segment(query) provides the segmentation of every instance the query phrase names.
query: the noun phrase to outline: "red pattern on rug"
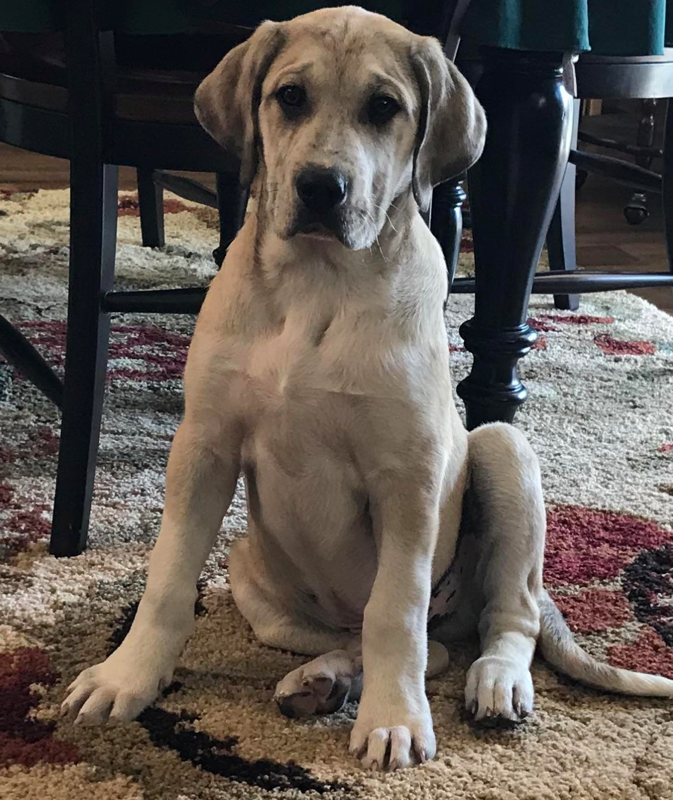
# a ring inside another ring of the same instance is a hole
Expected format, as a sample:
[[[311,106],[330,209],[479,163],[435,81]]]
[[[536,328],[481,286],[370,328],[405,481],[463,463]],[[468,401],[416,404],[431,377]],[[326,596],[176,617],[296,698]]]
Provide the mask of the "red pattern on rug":
[[[651,342],[643,341],[623,341],[615,339],[608,334],[600,334],[595,337],[594,341],[599,348],[607,355],[652,355],[656,352],[656,348]]]
[[[107,375],[108,382],[120,379],[155,382],[169,380],[180,380],[184,372],[190,337],[169,332],[154,325],[135,325],[114,324],[111,328],[108,356],[110,364]],[[49,364],[58,368],[64,366],[66,326],[64,322],[51,320],[20,322],[19,327],[43,355]],[[17,373],[17,380],[23,380]],[[116,361],[125,362],[119,365]]]
[[[120,216],[140,216],[140,208],[137,193],[126,195],[120,195],[118,202],[118,212]],[[188,207],[178,200],[173,198],[164,198],[163,203],[163,209],[165,214],[178,213],[185,211],[190,211]]]
[[[642,550],[656,547],[673,540],[673,532],[666,530],[652,521],[610,511],[603,511],[574,506],[559,506],[549,510],[547,516],[547,540],[545,568],[545,581],[548,586],[585,585],[595,580],[607,580],[615,578],[631,559]]]
[[[168,332],[156,326],[136,326],[114,325],[111,332],[109,355],[110,360],[120,360],[131,361],[130,365],[119,366],[112,363],[108,372],[108,380],[120,379],[149,381],[182,380],[190,341],[189,337]]]
[[[615,322],[615,318],[610,316],[597,316],[578,313],[579,314],[567,315],[543,314],[539,318],[546,320],[552,321],[556,323],[573,325],[577,326],[593,324],[611,324]]]
[[[548,332],[558,330],[553,326],[544,320],[537,318],[529,318],[527,321],[528,325],[536,331],[541,332]]]
[[[632,644],[611,646],[608,650],[608,657],[611,664],[618,667],[654,674],[660,674],[673,680],[673,648],[667,646],[661,637],[652,628],[646,628],[639,638]]]
[[[576,595],[554,595],[555,602],[566,618],[569,625],[574,632],[587,634],[605,631],[611,628],[620,628],[633,617],[628,600],[621,592],[601,589],[587,589],[580,592]]]
[[[42,721],[31,716],[31,712],[39,706],[40,694],[32,687],[39,685],[47,687],[56,683],[59,676],[51,667],[47,653],[36,647],[23,647],[10,652],[0,652],[0,766],[16,764],[29,767],[41,762],[56,763],[76,763],[79,759],[78,749],[71,744],[58,741],[53,735],[56,723],[52,721]]]

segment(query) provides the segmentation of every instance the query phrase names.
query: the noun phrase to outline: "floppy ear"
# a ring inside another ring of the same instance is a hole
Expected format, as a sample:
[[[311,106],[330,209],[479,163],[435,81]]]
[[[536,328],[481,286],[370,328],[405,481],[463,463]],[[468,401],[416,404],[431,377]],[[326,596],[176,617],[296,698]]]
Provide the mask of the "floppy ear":
[[[217,142],[237,155],[241,162],[240,179],[242,186],[249,186],[256,172],[260,145],[258,126],[258,111],[261,99],[262,84],[273,61],[284,43],[284,26],[280,23],[266,21],[260,25],[248,40],[231,50],[208,77],[204,79],[197,89],[194,100],[195,113],[202,126]]]
[[[426,211],[430,205],[434,186],[460,174],[471,166],[480,156],[484,145],[486,129],[486,121],[484,112],[467,81],[446,57],[439,42],[431,37],[424,37],[411,53],[411,64],[419,90],[420,102],[419,124],[413,159],[413,173],[412,186],[415,199],[422,211]]]

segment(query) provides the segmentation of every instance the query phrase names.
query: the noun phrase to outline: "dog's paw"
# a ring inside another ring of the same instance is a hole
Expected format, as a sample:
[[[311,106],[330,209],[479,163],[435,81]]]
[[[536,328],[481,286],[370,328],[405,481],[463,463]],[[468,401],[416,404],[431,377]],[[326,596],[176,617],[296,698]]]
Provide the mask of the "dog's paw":
[[[360,759],[364,768],[375,771],[391,771],[416,765],[433,758],[436,752],[436,744],[430,711],[417,714],[402,713],[396,714],[389,708],[381,711],[380,716],[386,718],[377,722],[375,714],[372,718],[361,710],[351,734],[350,743],[350,753]],[[389,720],[394,720],[399,724],[389,724]]]
[[[157,696],[171,681],[173,668],[155,658],[150,665],[117,657],[119,650],[104,662],[84,670],[68,688],[68,694],[61,707],[61,715],[82,725],[103,725],[109,722],[128,722],[134,719],[155,700]]]
[[[532,712],[533,706],[534,692],[531,674],[528,667],[513,660],[491,656],[486,656],[475,661],[468,672],[465,693],[465,706],[468,712],[473,715],[476,722],[494,725],[503,724],[516,724],[521,722]]]
[[[319,714],[331,713],[341,710],[351,697],[356,699],[360,694],[361,670],[359,665],[346,651],[337,651],[322,656],[293,671],[280,681],[275,690],[274,699],[285,716],[294,718]]]

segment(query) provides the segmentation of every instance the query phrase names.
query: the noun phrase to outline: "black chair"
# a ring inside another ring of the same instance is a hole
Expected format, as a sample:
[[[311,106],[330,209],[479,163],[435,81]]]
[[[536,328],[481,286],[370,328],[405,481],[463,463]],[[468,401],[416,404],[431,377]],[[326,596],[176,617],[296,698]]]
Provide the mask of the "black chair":
[[[627,57],[602,57],[583,55],[575,63],[576,99],[573,105],[573,129],[571,150],[559,198],[547,236],[550,271],[571,274],[576,270],[575,237],[575,189],[577,168],[613,179],[643,192],[650,192],[662,196],[667,248],[670,268],[673,272],[673,113],[669,107],[666,120],[663,175],[659,175],[641,166],[611,157],[577,150],[578,139],[593,145],[629,152],[638,159],[651,159],[652,149],[646,146],[625,146],[615,141],[600,139],[578,131],[580,120],[580,100],[587,98],[610,99],[649,99],[673,97],[673,48],[667,48],[663,56]],[[673,273],[597,274],[589,279],[584,272],[578,272],[567,286],[570,293],[555,294],[556,308],[575,310],[579,305],[579,293],[589,284],[605,288],[635,288],[666,285],[673,286]]]
[[[210,38],[212,58],[199,73],[160,69],[128,69],[118,58],[131,45],[98,23],[96,0],[67,0],[64,65],[22,58],[11,52],[0,55],[0,140],[22,148],[71,160],[70,269],[65,374],[62,382],[27,340],[6,320],[0,317],[0,351],[63,411],[50,551],[59,557],[79,554],[86,544],[101,421],[111,312],[198,313],[207,288],[114,292],[118,165],[137,168],[144,244],[155,246],[163,244],[162,190],[164,186],[186,197],[220,208],[220,245],[215,254],[220,261],[241,223],[246,197],[238,182],[238,163],[201,130],[192,112],[192,95],[197,84],[227,50],[247,37],[251,30],[227,25]],[[444,248],[453,276],[461,235],[460,206],[465,195],[456,180],[437,189],[431,225]],[[432,1],[421,5],[409,26],[419,32],[445,36],[451,23],[452,3]],[[189,179],[168,174],[165,170],[217,172],[217,196]],[[169,43],[158,46],[161,54],[171,50]],[[147,57],[147,39],[142,49]]]
[[[192,110],[192,94],[200,76],[166,71],[135,72],[117,68],[113,32],[99,28],[94,1],[73,0],[69,3],[65,36],[65,70],[51,60],[30,60],[11,50],[0,56],[0,139],[18,147],[71,160],[70,271],[65,372],[63,383],[10,322],[0,319],[0,346],[8,359],[62,409],[62,425],[50,552],[60,556],[78,554],[85,546],[94,479],[106,371],[110,312],[134,311],[196,313],[206,289],[133,292],[113,292],[117,209],[117,173],[119,164],[138,168],[145,243],[160,244],[162,215],[159,184],[217,206],[217,197],[188,180],[166,175],[156,170],[217,171],[223,247],[233,238],[240,222],[243,200],[237,181],[238,163],[213,142],[198,125]],[[230,47],[246,36],[247,32],[232,31],[228,41]],[[221,35],[217,51],[221,55],[228,37]]]

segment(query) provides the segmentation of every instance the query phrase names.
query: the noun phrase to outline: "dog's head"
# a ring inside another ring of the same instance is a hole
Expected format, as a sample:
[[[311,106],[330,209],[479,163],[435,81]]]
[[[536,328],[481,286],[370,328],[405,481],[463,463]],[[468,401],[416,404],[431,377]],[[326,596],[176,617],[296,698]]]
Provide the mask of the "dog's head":
[[[258,171],[265,184],[262,195],[276,233],[285,240],[297,235],[336,238],[347,248],[359,249],[371,246],[384,225],[391,204],[404,193],[412,191],[418,205],[427,210],[433,186],[461,173],[480,156],[485,136],[485,115],[467,82],[446,58],[437,40],[415,35],[384,17],[352,7],[317,11],[284,23],[264,22],[246,42],[233,49],[196,91],[195,106],[199,121],[215,139],[241,157],[241,183],[250,184]]]

